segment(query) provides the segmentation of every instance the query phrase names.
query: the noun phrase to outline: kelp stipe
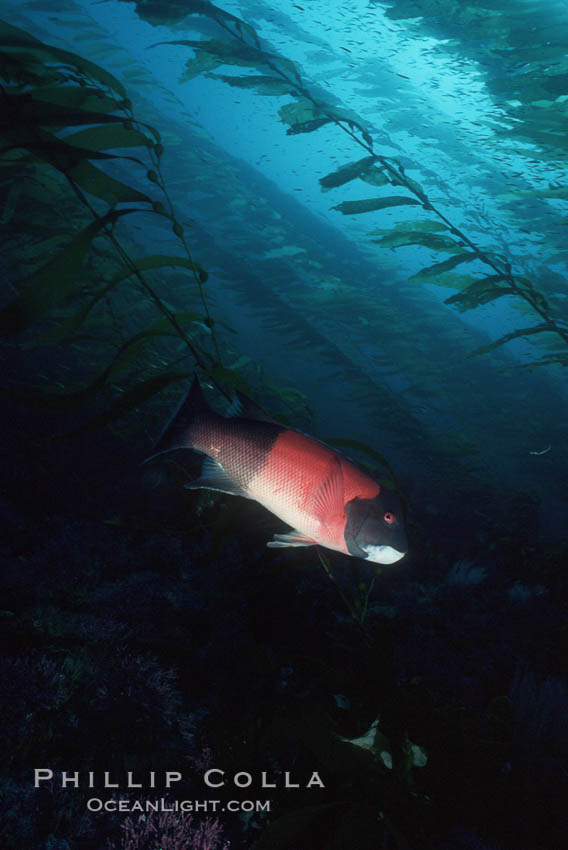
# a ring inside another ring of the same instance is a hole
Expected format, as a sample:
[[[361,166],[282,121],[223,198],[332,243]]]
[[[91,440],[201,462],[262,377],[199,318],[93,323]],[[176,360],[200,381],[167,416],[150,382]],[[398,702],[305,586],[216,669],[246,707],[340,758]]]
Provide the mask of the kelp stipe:
[[[358,115],[314,96],[294,63],[270,50],[265,50],[254,28],[209,2],[190,3],[172,11],[167,4],[154,3],[149,11],[135,0],[139,15],[152,23],[178,23],[191,15],[190,28],[199,30],[199,15],[215,20],[223,32],[237,40],[233,47],[226,39],[179,40],[157,43],[183,45],[195,50],[197,57],[188,61],[181,82],[186,81],[202,73],[237,87],[253,88],[263,95],[292,95],[297,101],[279,108],[280,118],[288,125],[287,135],[313,132],[332,122],[369,154],[361,160],[348,163],[319,180],[324,191],[340,186],[357,178],[377,186],[389,185],[403,190],[405,194],[342,202],[332,208],[346,215],[360,214],[398,206],[419,206],[436,219],[399,225],[400,231],[382,230],[380,244],[387,244],[392,235],[403,236],[403,241],[391,243],[390,247],[405,245],[423,245],[433,251],[451,252],[454,256],[431,265],[412,277],[419,282],[430,282],[460,290],[445,301],[449,304],[456,304],[462,312],[509,295],[519,300],[541,319],[538,324],[512,331],[472,352],[472,356],[488,352],[514,339],[538,336],[551,351],[549,356],[528,364],[533,366],[551,363],[568,366],[568,354],[557,345],[568,346],[568,322],[553,312],[546,298],[529,279],[515,272],[511,262],[506,256],[482,248],[433,204],[421,185],[407,175],[403,166],[395,159],[377,154],[374,150],[371,129]],[[233,76],[213,74],[212,69],[225,64],[256,69],[257,75]],[[491,272],[482,276],[451,274],[453,268],[466,263],[481,263]],[[425,238],[422,225],[436,226],[450,234],[438,240]]]
[[[370,597],[377,579],[382,574],[382,567],[375,567],[371,579],[367,582],[362,580],[358,570],[356,562],[351,565],[355,587],[350,591],[346,592],[339,582],[327,554],[318,549],[317,554],[326,574],[336,589],[345,606],[354,622],[361,631],[366,641],[370,642],[370,638],[364,626],[365,620],[368,612]]]

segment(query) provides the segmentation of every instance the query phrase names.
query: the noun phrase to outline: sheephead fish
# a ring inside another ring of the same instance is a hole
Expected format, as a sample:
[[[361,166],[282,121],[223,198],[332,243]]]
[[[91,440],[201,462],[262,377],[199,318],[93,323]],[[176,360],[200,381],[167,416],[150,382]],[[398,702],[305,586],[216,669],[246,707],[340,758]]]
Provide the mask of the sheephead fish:
[[[299,431],[291,429],[272,419],[256,404],[238,391],[228,416],[222,416],[210,408],[205,399],[198,380],[194,378],[191,388],[166,428],[151,457],[180,448],[190,448],[206,455],[200,477],[185,485],[188,489],[207,488],[255,500],[293,528],[290,532],[275,535],[267,545],[271,547],[294,547],[319,545],[380,564],[391,564],[400,560],[408,550],[401,502],[395,493],[386,489],[341,453]]]

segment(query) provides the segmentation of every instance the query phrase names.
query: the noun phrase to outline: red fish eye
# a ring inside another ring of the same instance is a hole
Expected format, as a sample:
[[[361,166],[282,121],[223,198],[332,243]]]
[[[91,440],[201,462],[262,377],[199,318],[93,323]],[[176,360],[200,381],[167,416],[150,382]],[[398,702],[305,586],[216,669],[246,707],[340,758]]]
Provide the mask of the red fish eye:
[[[395,518],[394,514],[390,512],[386,512],[384,515],[384,519],[387,524],[392,524],[395,522]]]

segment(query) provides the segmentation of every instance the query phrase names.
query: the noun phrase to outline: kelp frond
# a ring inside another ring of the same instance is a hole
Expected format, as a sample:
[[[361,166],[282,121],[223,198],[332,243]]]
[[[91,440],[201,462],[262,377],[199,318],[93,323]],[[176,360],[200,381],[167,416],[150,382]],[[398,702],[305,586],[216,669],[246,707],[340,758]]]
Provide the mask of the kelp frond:
[[[68,408],[91,403],[103,388],[140,365],[143,348],[161,338],[179,339],[187,351],[189,371],[167,370],[167,359],[157,373],[128,388],[93,422],[103,424],[125,414],[149,397],[198,366],[228,397],[233,386],[247,384],[235,371],[223,365],[204,287],[209,274],[193,259],[184,229],[177,218],[162,176],[161,160],[164,150],[159,130],[135,118],[124,84],[102,68],[76,54],[50,46],[6,22],[0,22],[0,180],[8,180],[17,172],[39,179],[16,183],[20,190],[9,194],[10,207],[3,212],[6,224],[15,222],[23,195],[34,191],[34,184],[43,203],[49,203],[51,189],[69,205],[78,205],[91,221],[70,229],[68,239],[58,239],[56,253],[34,269],[17,287],[19,291],[0,309],[0,335],[8,338],[21,334],[59,312],[55,325],[36,336],[35,344],[72,341],[98,304],[108,299],[120,286],[135,284],[158,313],[158,318],[125,337],[103,370],[82,388],[46,397],[46,402]],[[133,258],[118,223],[134,215],[156,216],[167,224],[182,249],[178,256],[157,254]],[[202,310],[181,311],[167,303],[147,274],[166,267],[178,268],[190,276]],[[99,240],[106,242],[119,266],[107,281],[88,287],[87,263],[95,260]],[[127,182],[106,171],[107,164],[127,163],[136,180]],[[37,259],[54,252],[43,241]],[[33,251],[28,248],[21,260],[33,261]],[[192,328],[204,329],[198,335]]]

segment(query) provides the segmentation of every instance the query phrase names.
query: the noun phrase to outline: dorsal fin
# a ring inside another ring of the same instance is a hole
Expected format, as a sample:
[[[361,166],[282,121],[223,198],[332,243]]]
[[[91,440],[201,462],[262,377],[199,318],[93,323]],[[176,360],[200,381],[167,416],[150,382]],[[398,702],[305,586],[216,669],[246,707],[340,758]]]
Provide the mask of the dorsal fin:
[[[192,448],[192,440],[191,433],[193,425],[206,417],[212,417],[216,415],[207,404],[197,376],[194,376],[190,389],[181,401],[162,433],[150,457],[146,458],[145,463],[160,454],[182,448]]]
[[[282,425],[268,414],[255,402],[238,390],[235,390],[235,395],[226,415],[230,417],[239,417],[257,421],[269,422],[273,424]]]

